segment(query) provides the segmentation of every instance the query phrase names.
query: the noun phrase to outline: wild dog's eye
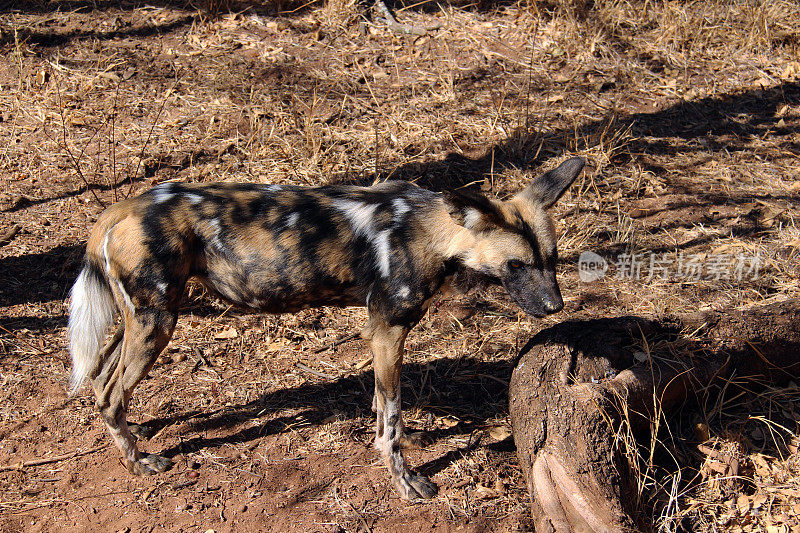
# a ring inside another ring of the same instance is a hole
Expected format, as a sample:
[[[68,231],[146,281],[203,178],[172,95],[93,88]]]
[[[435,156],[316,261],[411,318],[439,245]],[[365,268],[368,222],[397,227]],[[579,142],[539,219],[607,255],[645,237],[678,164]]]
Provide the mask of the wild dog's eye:
[[[508,267],[513,270],[519,269],[523,267],[523,263],[521,261],[515,260],[510,260],[508,263]]]

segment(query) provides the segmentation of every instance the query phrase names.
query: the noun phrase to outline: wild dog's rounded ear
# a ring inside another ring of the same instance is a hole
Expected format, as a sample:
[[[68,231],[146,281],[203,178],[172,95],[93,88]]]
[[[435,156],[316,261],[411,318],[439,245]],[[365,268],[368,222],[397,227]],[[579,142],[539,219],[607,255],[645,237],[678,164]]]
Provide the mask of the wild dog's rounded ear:
[[[573,157],[564,162],[556,168],[535,179],[527,188],[520,192],[517,196],[529,202],[536,202],[548,208],[554,204],[564,193],[577,177],[586,164],[586,160],[581,157]]]

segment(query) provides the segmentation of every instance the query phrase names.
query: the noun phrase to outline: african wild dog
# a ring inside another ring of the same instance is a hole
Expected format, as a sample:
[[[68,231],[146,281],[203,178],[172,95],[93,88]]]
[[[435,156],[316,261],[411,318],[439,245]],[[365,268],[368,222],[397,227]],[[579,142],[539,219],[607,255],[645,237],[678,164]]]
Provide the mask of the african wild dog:
[[[366,306],[370,317],[362,335],[374,355],[375,394],[373,408],[378,413],[375,445],[382,453],[394,484],[403,499],[432,498],[438,486],[407,468],[400,448],[403,429],[400,401],[400,373],[406,336],[426,311],[433,296],[445,284],[457,278],[479,278],[502,285],[525,312],[538,317],[561,310],[564,304],[555,278],[556,244],[553,226],[545,211],[563,194],[585,165],[582,158],[572,158],[540,177],[508,201],[450,193],[435,193],[405,182],[386,182],[370,187],[344,186],[304,187],[246,184],[199,184],[165,183],[139,196],[114,204],[101,215],[88,240],[84,266],[71,292],[69,335],[73,364],[71,382],[73,395],[88,376],[92,382],[99,410],[131,473],[152,474],[165,470],[171,463],[167,458],[139,452],[133,434],[142,429],[125,421],[131,393],[171,338],[186,280],[196,277],[226,301],[249,310],[279,313],[323,305]],[[118,314],[120,322],[110,339],[102,345]]]

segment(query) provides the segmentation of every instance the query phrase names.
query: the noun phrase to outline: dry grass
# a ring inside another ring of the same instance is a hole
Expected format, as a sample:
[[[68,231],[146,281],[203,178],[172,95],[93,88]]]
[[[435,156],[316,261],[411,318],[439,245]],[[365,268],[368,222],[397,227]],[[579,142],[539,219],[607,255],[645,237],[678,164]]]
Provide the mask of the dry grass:
[[[416,24],[442,23],[442,29],[420,38],[401,37],[367,21],[353,0],[334,0],[307,8],[298,3],[281,7],[211,2],[207,11],[125,4],[73,11],[23,9],[1,12],[0,139],[0,229],[21,220],[24,232],[0,250],[2,383],[0,424],[17,428],[40,410],[27,401],[30,371],[54,386],[62,384],[67,357],[62,345],[66,294],[89,226],[103,206],[165,180],[317,184],[407,179],[434,188],[469,186],[502,196],[515,192],[535,170],[551,168],[567,155],[584,154],[592,164],[557,209],[566,313],[539,323],[525,319],[501,293],[448,301],[420,324],[410,339],[405,403],[411,426],[434,433],[433,453],[419,452],[447,489],[430,512],[448,524],[492,519],[505,528],[516,528],[526,509],[525,487],[511,450],[490,435],[507,426],[504,387],[515,352],[535,331],[565,317],[677,313],[706,308],[740,308],[799,295],[797,206],[800,129],[800,8],[791,1],[577,1],[421,5],[399,10],[399,17]],[[323,309],[277,318],[243,318],[193,300],[168,353],[134,399],[133,409],[150,419],[196,408],[220,412],[213,431],[275,428],[279,447],[294,434],[303,436],[298,458],[329,452],[362,460],[352,442],[369,444],[371,420],[363,354],[355,341],[316,356],[311,351],[359,328],[364,311]],[[659,418],[661,444],[622,440],[639,479],[643,509],[660,530],[756,530],[798,523],[795,385],[714,401],[698,415]],[[577,256],[590,249],[612,261],[623,253],[758,256],[764,261],[757,280],[614,279],[583,285],[577,277]],[[398,511],[380,498],[357,500],[358,489],[335,483],[311,498],[347,529],[382,523]],[[686,443],[698,422],[704,424],[715,450],[736,445],[742,456],[741,503]],[[268,456],[266,447],[227,441],[221,445],[192,448],[186,453],[227,473]],[[57,504],[61,496],[28,498],[4,483],[4,510]],[[88,400],[70,426],[83,432],[92,419]],[[190,422],[163,430],[174,442],[198,428]],[[198,364],[194,348],[202,349],[214,367]],[[339,379],[326,389],[327,380],[296,365]],[[288,390],[301,397],[292,403],[280,399]],[[381,468],[365,459],[357,471]],[[40,271],[32,294],[27,276]],[[23,433],[15,447],[34,446]],[[683,194],[689,202],[667,202]]]

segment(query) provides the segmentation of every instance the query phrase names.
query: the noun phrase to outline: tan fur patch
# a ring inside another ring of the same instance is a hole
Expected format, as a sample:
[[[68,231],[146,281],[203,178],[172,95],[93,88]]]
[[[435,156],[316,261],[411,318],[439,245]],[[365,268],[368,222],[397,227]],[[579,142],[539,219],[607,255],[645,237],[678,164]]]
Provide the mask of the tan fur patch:
[[[234,254],[238,257],[245,258],[257,254],[269,262],[276,258],[276,244],[270,231],[266,231],[258,224],[249,224],[249,225],[237,228],[234,238],[229,239],[229,244]]]
[[[516,209],[535,234],[540,248],[540,253],[544,256],[551,253],[556,244],[556,238],[555,229],[551,219],[543,207],[530,201],[520,193],[505,203],[504,201],[502,208],[505,216],[511,216],[512,209]]]
[[[351,256],[342,249],[340,242],[324,241],[318,247],[320,259],[324,260],[325,269],[328,273],[341,282],[345,283],[354,281],[354,274],[350,266]]]
[[[149,257],[149,253],[145,244],[145,239],[142,229],[141,219],[130,214],[111,228],[105,239],[103,250],[103,254],[109,268],[108,274],[117,279],[126,277],[136,270],[139,265]]]
[[[476,270],[485,271],[488,267],[494,274],[499,274],[500,270],[508,260],[515,259],[530,262],[533,258],[530,246],[522,236],[509,231],[504,231],[483,221],[469,229],[456,223],[445,207],[441,207],[422,217],[428,227],[436,230],[428,233],[431,237],[430,247],[446,259],[461,257],[465,265]]]

